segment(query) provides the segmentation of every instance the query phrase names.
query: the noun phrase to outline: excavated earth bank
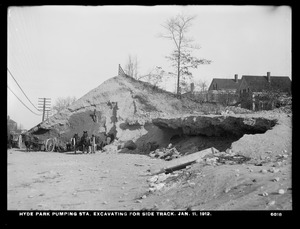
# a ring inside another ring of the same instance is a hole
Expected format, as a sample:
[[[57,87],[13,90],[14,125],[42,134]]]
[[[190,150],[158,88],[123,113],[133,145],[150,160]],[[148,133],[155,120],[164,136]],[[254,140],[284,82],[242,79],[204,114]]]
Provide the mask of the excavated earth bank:
[[[83,131],[87,131],[89,136],[93,134],[97,136],[103,133],[110,133],[114,134],[115,138],[121,142],[125,142],[131,140],[135,142],[140,152],[145,151],[149,148],[149,142],[156,142],[160,145],[166,144],[177,131],[171,129],[167,131],[153,124],[152,120],[156,118],[169,118],[175,115],[179,116],[190,115],[213,114],[222,112],[221,106],[214,104],[199,104],[185,98],[179,99],[171,93],[154,87],[144,82],[138,81],[130,77],[116,76],[106,81],[73,103],[72,105],[28,131],[44,140],[52,137],[56,137],[65,143],[69,141],[72,136],[77,133],[81,136]]]
[[[117,76],[106,81],[96,88],[89,92],[69,107],[61,112],[51,117],[30,130],[35,135],[44,140],[51,137],[56,137],[62,141],[65,145],[76,132],[81,136],[83,131],[87,131],[89,136],[93,134],[98,136],[102,133],[113,133],[119,145],[131,140],[136,144],[136,150],[123,149],[120,153],[132,153],[147,154],[151,151],[161,147],[166,147],[170,142],[183,154],[192,153],[206,148],[213,147],[223,151],[231,147],[232,143],[236,141],[246,134],[261,134],[272,128],[276,125],[276,119],[266,117],[252,114],[246,114],[245,110],[240,108],[235,108],[235,114],[224,114],[224,112],[227,108],[214,104],[202,104],[196,103],[185,98],[178,99],[168,92],[156,88],[146,83],[132,79],[131,77]],[[245,114],[236,114],[240,112]]]
[[[172,143],[181,153],[188,154],[203,150],[207,148],[213,147],[221,151],[225,151],[226,149],[231,148],[232,143],[238,141],[244,134],[262,134],[276,126],[277,120],[263,117],[251,117],[216,115],[206,115],[204,116],[192,116],[168,119],[164,118],[157,118],[152,121],[155,126],[158,126],[163,133],[169,133],[169,139],[163,142],[164,143],[159,145],[166,148],[166,144]]]
[[[137,146],[137,150],[124,150],[120,153],[134,153],[147,154],[157,148],[166,147],[170,142],[177,150],[183,154],[193,153],[208,148],[213,147],[221,151],[231,148],[232,143],[238,141],[244,134],[262,134],[276,125],[277,121],[276,119],[260,117],[243,116],[209,115],[205,115],[203,116],[193,116],[166,118],[157,118],[152,120],[152,124],[145,125],[145,129],[149,132],[139,138],[135,142]]]
[[[263,133],[272,128],[276,124],[276,120],[272,119],[265,118],[259,117],[237,117],[231,116],[213,115],[205,116],[192,116],[181,118],[176,118],[168,119],[158,118],[153,120],[153,124],[160,127],[164,128],[179,129],[182,134],[191,135],[217,136],[229,136],[234,135],[240,137],[245,134],[250,134]]]

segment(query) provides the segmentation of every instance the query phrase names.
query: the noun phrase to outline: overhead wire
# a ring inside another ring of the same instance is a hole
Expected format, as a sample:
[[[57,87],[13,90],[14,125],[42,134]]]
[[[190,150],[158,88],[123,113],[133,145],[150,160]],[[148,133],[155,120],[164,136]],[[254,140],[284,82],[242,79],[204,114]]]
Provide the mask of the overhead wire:
[[[24,68],[24,66],[30,66],[31,66],[33,61],[34,57],[31,52],[27,52],[31,49],[32,45],[32,41],[29,37],[28,31],[30,30],[26,29],[32,24],[32,20],[27,21],[25,17],[24,16],[24,11],[15,11],[15,17],[9,17],[9,34],[12,33],[16,36],[14,36],[14,42],[18,45],[16,46],[11,46],[14,47],[20,47],[17,50],[22,57],[23,55],[22,62],[22,63],[19,63],[19,67],[23,68],[23,73],[28,73],[28,69],[31,74],[33,68],[29,67],[30,68]],[[27,99],[35,109],[39,112],[41,111],[33,104],[24,91],[8,67],[7,68],[7,69],[10,75],[11,76]],[[7,84],[8,88],[26,108],[34,114],[40,116],[43,114],[38,114],[36,113],[31,109],[11,90]],[[16,58],[16,59],[18,63],[19,58]],[[15,60],[14,56],[11,57]],[[13,54],[13,52],[9,53]],[[27,63],[25,65],[23,63]],[[23,36],[20,35],[23,34]]]
[[[15,44],[10,46],[10,47],[16,49],[11,51],[9,56],[17,60],[14,60],[14,64],[18,62],[18,67],[20,67],[15,70],[20,70],[22,71],[22,75],[26,76],[28,73],[32,75],[33,75],[32,68],[32,61],[30,57],[31,52],[27,52],[31,49],[28,44],[28,33],[25,21],[26,21],[24,15],[24,11],[20,10],[15,10],[14,13],[14,17],[10,18],[10,28],[9,32],[13,34],[12,41]],[[36,107],[30,100],[18,83],[10,70],[8,68],[8,70],[10,74],[17,84],[25,96],[35,109],[39,111]],[[14,53],[17,53],[18,55],[22,60],[23,61],[19,62],[19,58],[14,58]],[[27,69],[23,67],[28,66]],[[17,49],[14,47],[18,47]]]
[[[18,83],[16,79],[15,79],[13,75],[9,69],[8,67],[7,69],[11,76],[17,84],[18,86],[21,90],[30,103],[32,104],[35,109],[39,111],[38,108],[35,107],[35,106],[27,96],[26,94]]]
[[[23,73],[30,72],[32,73],[32,68],[24,68],[24,64],[23,63],[26,62],[25,66],[31,66],[33,61],[33,57],[31,52],[27,52],[33,49],[31,49],[32,45],[32,41],[29,38],[28,30],[27,27],[31,25],[30,21],[26,21],[22,11],[17,11],[16,10],[14,19],[10,18],[9,28],[9,32],[14,34],[14,42],[16,42],[17,46],[11,46],[14,47],[19,47],[18,51],[20,51],[19,55],[23,56],[23,60],[21,64],[19,62],[19,67],[23,68]],[[11,76],[27,99],[35,109],[40,113],[40,109],[39,109],[33,104],[24,91],[8,67],[7,68],[7,69],[10,75]],[[7,86],[9,89],[26,108],[30,110],[33,114],[41,116],[43,114],[38,114],[32,111],[14,92]],[[19,58],[16,58],[16,59],[18,63]],[[10,56],[14,59],[14,55]],[[12,55],[15,52],[11,52]],[[22,38],[21,34],[23,34]]]
[[[40,114],[38,114],[34,112],[28,107],[26,106],[28,105],[24,104],[22,100],[10,89],[8,85],[7,86],[7,87],[16,97],[24,106],[34,114],[40,116],[42,115]]]

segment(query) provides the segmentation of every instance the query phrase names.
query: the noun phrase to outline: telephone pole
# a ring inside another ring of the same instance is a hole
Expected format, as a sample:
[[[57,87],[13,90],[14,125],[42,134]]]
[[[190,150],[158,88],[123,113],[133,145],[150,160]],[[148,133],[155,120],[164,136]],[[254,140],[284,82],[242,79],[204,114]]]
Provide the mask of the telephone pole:
[[[43,111],[42,119],[42,123],[45,119],[45,112],[47,112],[48,113],[51,109],[51,98],[39,98],[38,101],[38,109],[39,111]]]
[[[48,117],[52,115],[51,111],[47,111],[46,115],[46,119],[50,118]]]

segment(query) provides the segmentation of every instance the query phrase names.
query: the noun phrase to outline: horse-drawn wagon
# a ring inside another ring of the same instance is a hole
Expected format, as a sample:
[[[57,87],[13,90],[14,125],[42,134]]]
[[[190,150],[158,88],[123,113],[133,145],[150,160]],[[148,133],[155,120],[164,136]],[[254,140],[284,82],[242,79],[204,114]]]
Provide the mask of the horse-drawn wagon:
[[[114,135],[110,134],[103,134],[103,136],[98,136],[92,135],[92,137],[88,137],[87,131],[84,131],[82,137],[79,137],[77,133],[71,138],[69,142],[66,142],[59,138],[55,137],[45,139],[41,139],[35,135],[28,133],[23,134],[23,141],[25,144],[27,151],[33,150],[34,151],[39,151],[54,152],[52,151],[60,152],[73,151],[76,153],[77,150],[88,153],[95,153],[96,150],[102,150],[104,146],[110,144],[114,139]]]
[[[26,148],[27,151],[33,150],[34,151],[44,151],[51,152],[55,150],[60,151],[64,151],[64,148],[60,146],[62,145],[62,142],[55,137],[53,138],[41,139],[38,137],[32,134],[25,134],[24,137],[24,141]]]
[[[29,134],[25,134],[24,136],[24,140],[25,146],[27,151],[43,151],[45,148],[45,141],[40,139],[37,137],[33,135]]]

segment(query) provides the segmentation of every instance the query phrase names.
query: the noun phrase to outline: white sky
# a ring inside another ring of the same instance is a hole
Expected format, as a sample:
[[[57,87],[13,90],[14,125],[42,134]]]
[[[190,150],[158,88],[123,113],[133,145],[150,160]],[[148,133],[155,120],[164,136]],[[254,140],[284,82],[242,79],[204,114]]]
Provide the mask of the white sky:
[[[189,33],[202,48],[194,52],[195,56],[214,61],[209,65],[202,65],[192,71],[195,79],[202,79],[210,85],[212,78],[233,78],[234,74],[239,74],[239,78],[243,75],[266,75],[267,70],[276,76],[291,76],[291,9],[286,6],[277,7],[267,6],[218,6],[62,6],[14,7],[8,8],[8,67],[31,101],[37,106],[39,98],[46,97],[52,99],[53,104],[58,97],[74,96],[78,99],[108,79],[117,75],[119,63],[124,68],[129,54],[137,56],[139,63],[139,74],[145,74],[157,65],[168,71],[172,71],[171,65],[165,57],[173,50],[173,44],[168,40],[163,39],[156,36],[164,30],[161,25],[169,18],[181,12],[197,16]],[[29,129],[41,122],[41,116],[36,116],[21,104],[8,89],[8,114],[15,121],[22,124],[24,128]],[[8,85],[31,110],[37,112],[34,107],[30,104],[9,74],[7,74]],[[169,81],[169,87],[174,88],[174,81]]]

